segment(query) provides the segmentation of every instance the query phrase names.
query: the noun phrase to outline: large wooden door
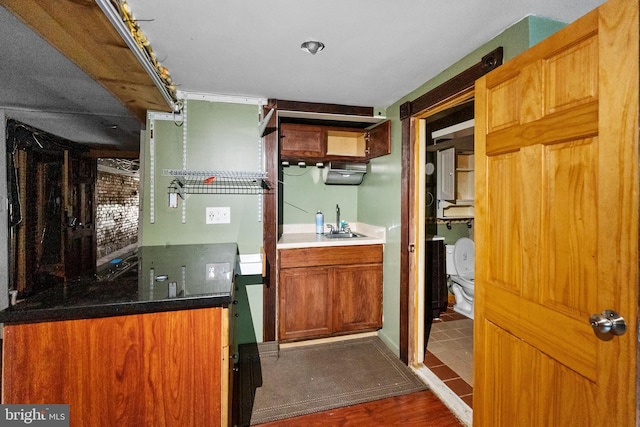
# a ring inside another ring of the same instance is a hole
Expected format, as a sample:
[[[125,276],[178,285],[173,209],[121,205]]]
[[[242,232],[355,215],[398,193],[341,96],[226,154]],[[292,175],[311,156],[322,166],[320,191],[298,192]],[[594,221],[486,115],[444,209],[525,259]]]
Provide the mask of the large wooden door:
[[[476,312],[474,346],[474,426],[635,426],[638,275],[638,1],[612,0],[479,80],[476,85]],[[607,309],[617,310],[627,321],[627,333],[604,341],[595,336],[588,317]]]

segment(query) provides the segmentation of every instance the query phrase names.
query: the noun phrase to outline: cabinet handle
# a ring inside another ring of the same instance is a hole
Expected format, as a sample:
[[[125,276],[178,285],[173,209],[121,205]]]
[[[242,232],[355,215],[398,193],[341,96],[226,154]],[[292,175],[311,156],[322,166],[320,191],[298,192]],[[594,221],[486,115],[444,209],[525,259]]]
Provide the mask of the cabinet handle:
[[[239,313],[234,313],[234,317],[237,317],[235,318],[239,317]]]

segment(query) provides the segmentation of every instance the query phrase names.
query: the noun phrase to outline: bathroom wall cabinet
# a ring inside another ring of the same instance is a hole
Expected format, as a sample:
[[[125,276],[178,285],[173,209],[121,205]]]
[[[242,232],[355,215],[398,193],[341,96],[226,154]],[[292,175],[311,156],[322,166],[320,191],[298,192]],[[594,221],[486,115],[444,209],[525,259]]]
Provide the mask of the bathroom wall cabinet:
[[[390,121],[386,121],[368,129],[315,125],[292,123],[281,123],[280,128],[280,159],[291,162],[305,162],[314,163],[340,160],[345,161],[364,161],[390,153],[391,142],[390,135]]]
[[[442,150],[438,151],[437,160],[438,169],[437,182],[437,197],[438,201],[437,212],[437,216],[442,219],[451,218],[474,218],[474,156],[473,152],[459,150],[453,147]]]
[[[379,329],[382,325],[382,245],[357,245],[291,249],[279,250],[279,279],[278,283],[279,303],[278,309],[279,327],[279,340],[287,341],[324,337]]]

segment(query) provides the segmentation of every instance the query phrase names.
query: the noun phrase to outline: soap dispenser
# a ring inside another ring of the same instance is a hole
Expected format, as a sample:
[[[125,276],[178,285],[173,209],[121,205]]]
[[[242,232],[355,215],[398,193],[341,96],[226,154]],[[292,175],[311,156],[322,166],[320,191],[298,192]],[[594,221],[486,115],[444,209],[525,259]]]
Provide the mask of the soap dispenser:
[[[316,234],[322,234],[324,230],[324,216],[323,214],[319,209],[316,214],[315,219]]]

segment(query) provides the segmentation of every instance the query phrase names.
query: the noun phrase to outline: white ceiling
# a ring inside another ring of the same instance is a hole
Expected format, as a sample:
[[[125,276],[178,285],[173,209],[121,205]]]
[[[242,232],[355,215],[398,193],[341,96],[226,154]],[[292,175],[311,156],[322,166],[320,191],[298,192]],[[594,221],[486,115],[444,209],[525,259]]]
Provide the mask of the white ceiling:
[[[569,23],[600,4],[602,0],[460,0],[446,2],[431,0],[326,0],[321,2],[304,0],[192,0],[185,2],[170,0],[128,0],[129,5],[161,63],[168,68],[179,90],[187,92],[382,107],[390,105],[526,16],[534,14]],[[128,147],[137,146],[136,121],[100,86],[95,83],[0,7],[0,36],[4,41],[0,48],[0,106],[8,107],[6,114],[74,141],[98,143],[117,143]],[[310,38],[322,41],[327,48],[314,56],[302,51],[299,44]]]

